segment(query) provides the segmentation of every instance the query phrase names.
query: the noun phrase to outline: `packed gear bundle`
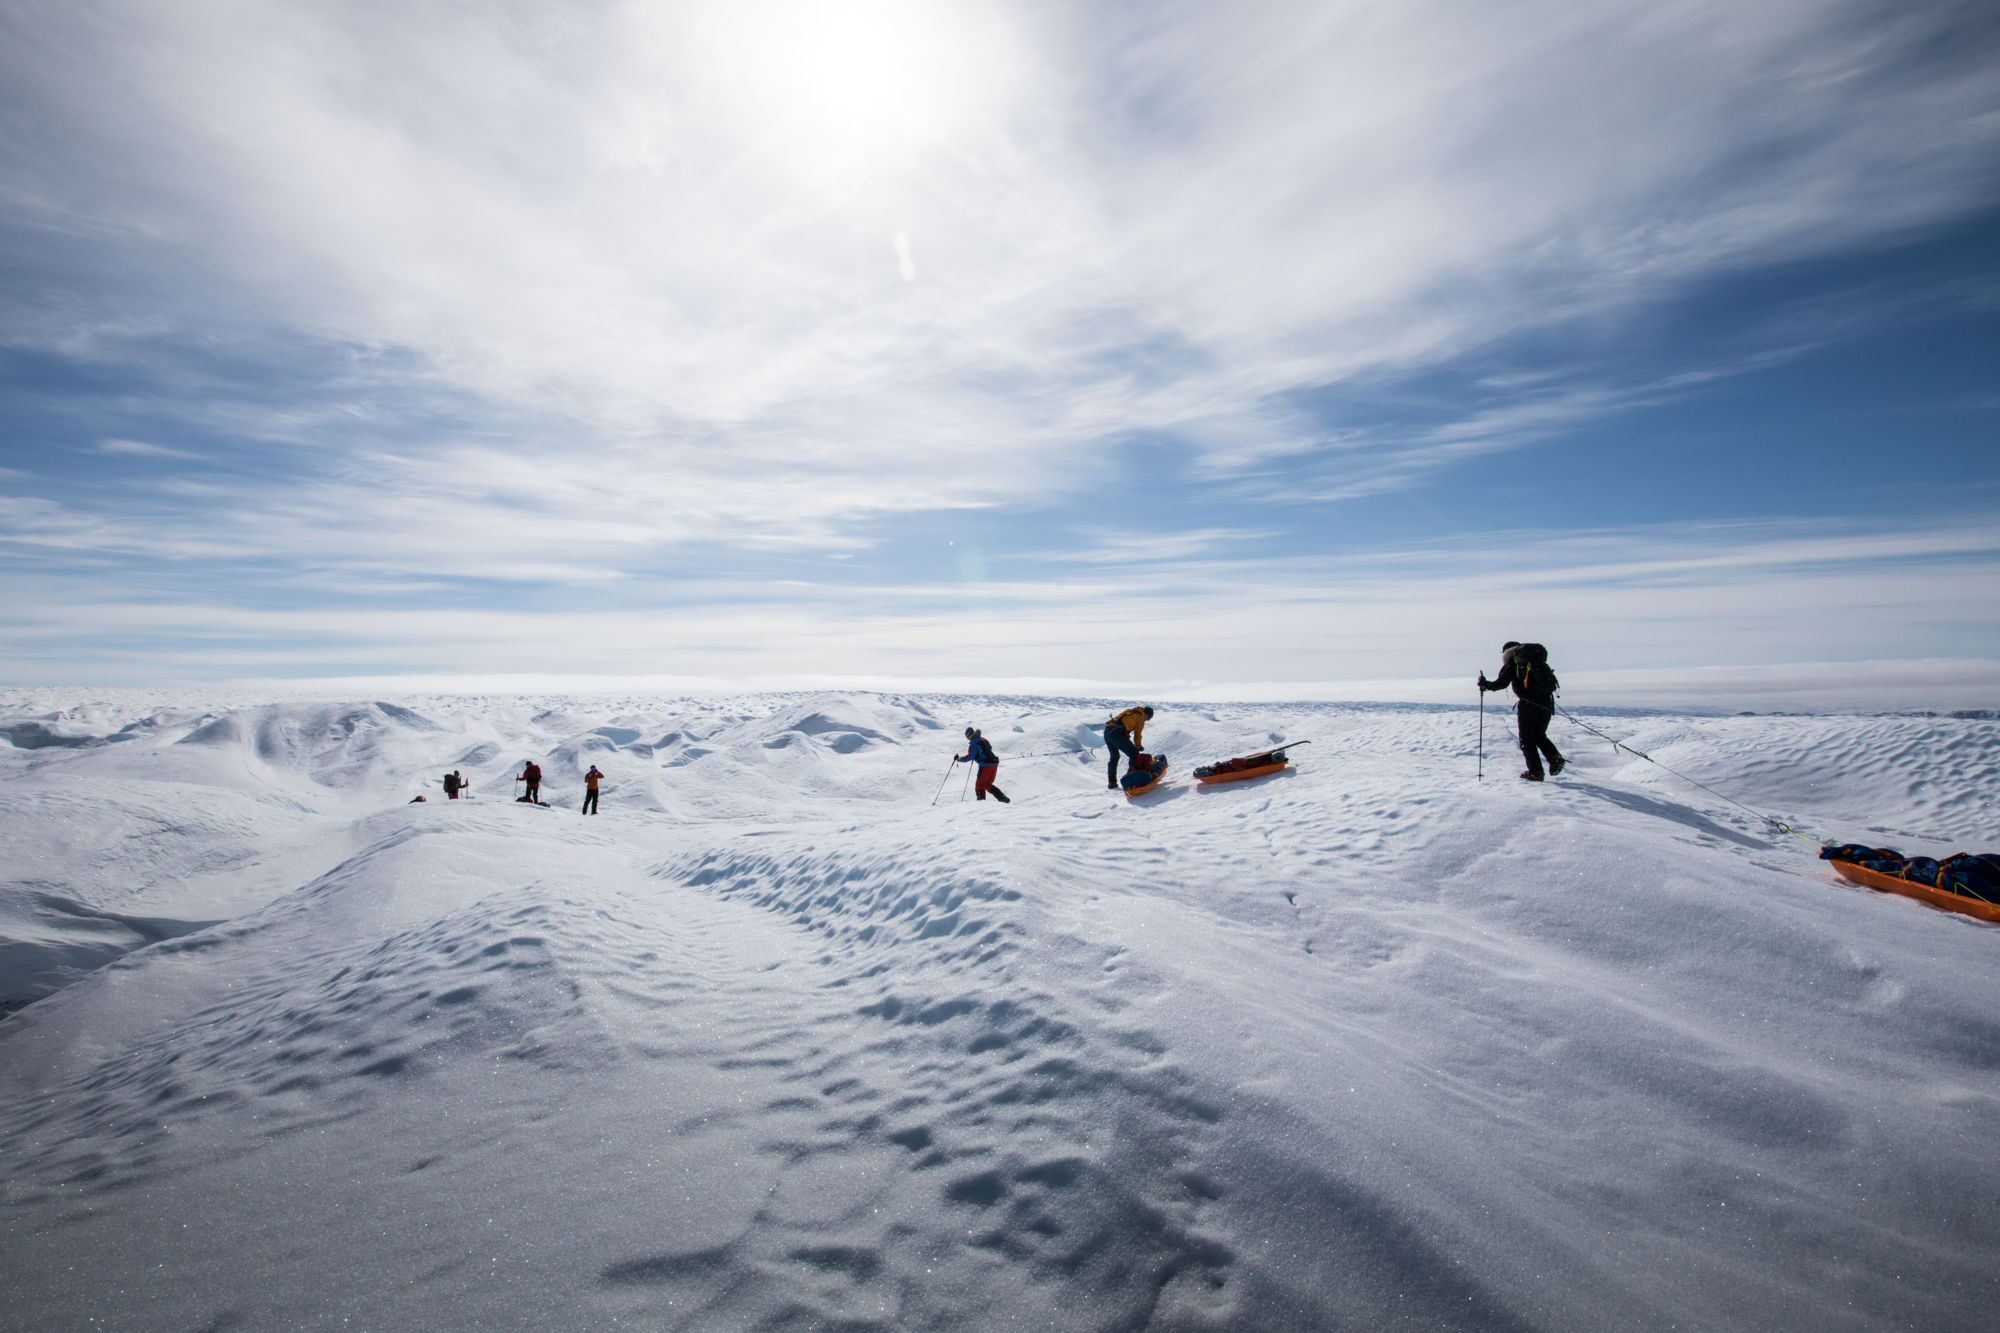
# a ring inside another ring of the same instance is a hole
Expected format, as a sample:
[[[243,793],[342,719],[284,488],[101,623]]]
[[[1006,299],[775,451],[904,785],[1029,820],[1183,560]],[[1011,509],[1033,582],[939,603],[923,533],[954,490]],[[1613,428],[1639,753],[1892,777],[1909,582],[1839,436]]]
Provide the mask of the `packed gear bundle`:
[[[1960,853],[1939,860],[1926,857],[1904,857],[1894,850],[1847,844],[1823,846],[1819,855],[1846,879],[1883,891],[1902,894],[1941,908],[1992,922],[2000,922],[2000,855]]]
[[[1289,763],[1287,749],[1310,743],[1310,741],[1296,741],[1265,752],[1223,760],[1217,763],[1194,768],[1193,774],[1199,784],[1211,785],[1255,778],[1282,771]]]
[[[1167,771],[1169,764],[1167,757],[1139,753],[1134,757],[1130,769],[1120,783],[1126,795],[1131,797],[1145,794],[1157,786]]]

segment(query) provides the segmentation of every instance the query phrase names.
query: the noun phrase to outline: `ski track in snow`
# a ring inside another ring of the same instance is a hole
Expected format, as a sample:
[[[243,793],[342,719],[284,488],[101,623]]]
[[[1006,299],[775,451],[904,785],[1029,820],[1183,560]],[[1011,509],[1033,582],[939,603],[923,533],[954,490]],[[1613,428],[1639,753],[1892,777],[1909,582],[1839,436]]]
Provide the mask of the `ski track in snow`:
[[[1163,707],[1146,737],[1180,780],[1133,802],[1103,787],[1102,700],[774,695],[703,701],[425,698],[346,704],[0,690],[0,985],[0,1152],[7,1251],[0,1328],[1307,1329],[1985,1328],[1998,1307],[2000,929],[1839,883],[1801,840],[1558,721],[1571,769],[1540,788],[1515,781],[1510,715],[1487,717],[1486,782],[1474,783],[1471,709],[1338,705]],[[1749,805],[1833,838],[1935,854],[1999,844],[2000,725],[1987,718],[1589,716],[1589,723]],[[995,741],[1012,806],[961,801],[965,773],[947,764],[969,722]],[[1288,773],[1208,790],[1190,781],[1195,764],[1310,736]],[[524,757],[543,765],[545,810],[507,799]],[[601,818],[578,818],[581,772],[607,772]],[[444,802],[436,778],[455,766],[472,778],[471,800]]]

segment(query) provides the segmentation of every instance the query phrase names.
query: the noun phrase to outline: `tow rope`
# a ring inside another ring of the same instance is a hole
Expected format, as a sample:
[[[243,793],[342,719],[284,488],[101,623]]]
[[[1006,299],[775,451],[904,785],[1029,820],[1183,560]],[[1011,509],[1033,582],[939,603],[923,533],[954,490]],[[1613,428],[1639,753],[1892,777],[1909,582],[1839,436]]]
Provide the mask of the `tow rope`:
[[[1676,777],[1757,818],[1779,833],[1800,838],[1820,846],[1832,845],[1828,840],[1816,836],[1792,823],[1761,812],[1677,770],[1648,754],[1599,730],[1573,715],[1551,698],[1552,709],[1578,727],[1608,742],[1616,753],[1621,751],[1651,763]]]

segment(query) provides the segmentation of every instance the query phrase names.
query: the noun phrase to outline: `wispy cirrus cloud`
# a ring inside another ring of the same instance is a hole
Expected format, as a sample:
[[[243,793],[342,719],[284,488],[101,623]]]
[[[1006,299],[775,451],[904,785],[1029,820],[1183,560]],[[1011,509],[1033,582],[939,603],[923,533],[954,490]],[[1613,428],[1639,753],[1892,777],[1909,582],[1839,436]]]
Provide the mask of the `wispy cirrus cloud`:
[[[167,8],[103,1],[16,19],[7,175],[16,238],[29,231],[75,285],[137,309],[134,325],[248,340],[274,324],[332,344],[405,353],[371,372],[561,427],[624,479],[676,475],[690,486],[798,467],[850,499],[837,518],[1060,488],[1082,450],[1118,432],[1231,418],[1239,436],[1284,442],[1294,428],[1273,400],[1301,387],[1438,362],[1523,327],[1591,316],[1736,266],[1821,252],[1978,207],[2000,138],[2000,99],[1976,54],[1992,37],[1964,18],[1810,0],[1726,6],[1184,5],[1167,14],[975,4],[940,13],[887,0],[854,8],[863,41],[814,82],[778,36],[807,22],[811,5],[527,8],[507,25],[456,5],[334,10],[202,2]],[[1458,433],[1495,441],[1491,418],[1548,411],[1533,401],[1484,410]],[[1392,456],[1443,447],[1386,432],[1366,446]],[[76,335],[74,314],[37,321],[55,346]],[[803,507],[780,502],[755,527],[789,525]],[[1955,59],[1934,46],[1947,30],[1967,53]],[[905,253],[924,255],[916,282],[902,276]],[[493,447],[530,449],[502,428]]]
[[[196,460],[200,455],[187,451],[136,440],[113,438],[101,441],[97,447],[99,452],[104,454],[148,458],[183,460]]]
[[[1158,532],[1099,532],[1091,534],[1087,545],[1042,553],[1037,558],[1090,565],[1156,564],[1184,560],[1249,540],[1269,539],[1271,532],[1209,528]]]
[[[2000,153],[2000,25],[1972,8],[1879,6],[1852,0],[1567,4],[1186,3],[1160,7],[853,0],[834,22],[811,0],[690,0],[685,4],[304,6],[237,0],[85,0],[0,14],[0,345],[13,433],[0,435],[0,555],[43,572],[119,559],[191,616],[291,633],[325,609],[318,650],[351,662],[418,661],[448,623],[476,642],[585,633],[639,664],[670,645],[615,629],[619,616],[703,599],[702,632],[797,652],[760,614],[899,661],[962,635],[939,605],[975,595],[1017,656],[1102,653],[1102,597],[1153,602],[1154,628],[1219,639],[1322,615],[1374,652],[1401,653],[1418,603],[1475,623],[1482,597],[1612,610],[1623,579],[1677,625],[1735,575],[1666,558],[1595,557],[1577,534],[1552,539],[1576,564],[1516,567],[1503,582],[1426,580],[1422,540],[1334,558],[1314,542],[1326,512],[1777,365],[1879,322],[1910,294],[1864,284],[1710,346],[1639,365],[1593,357],[1599,334],[1719,282],[1961,222],[1994,204]],[[799,598],[765,589],[767,559],[879,553],[920,522],[1032,514],[1000,562],[921,547]],[[1875,571],[1732,537],[1746,581],[1800,578],[1888,603],[1898,561],[1936,561],[1942,586],[1977,591],[1984,551],[1873,552]],[[1134,475],[1176,490],[1157,533],[1122,509]],[[435,599],[434,606],[349,624],[343,596]],[[1359,650],[1311,629],[1297,670]],[[575,626],[551,621],[535,596],[589,600]],[[129,606],[105,621],[174,636]],[[738,620],[706,606],[740,596],[759,610]],[[1489,355],[1525,339],[1541,358]],[[1753,623],[1721,596],[1720,623]]]
[[[1626,531],[1516,532],[1482,540],[1442,540],[1404,551],[1252,561],[1201,554],[1144,565],[1087,565],[1064,577],[949,585],[820,583],[718,576],[631,587],[629,597],[488,608],[382,596],[277,606],[160,593],[147,582],[113,588],[32,569],[15,578],[12,623],[0,669],[19,679],[47,678],[79,641],[94,645],[100,682],[160,680],[168,662],[193,675],[405,672],[675,674],[719,679],[801,671],[850,676],[964,677],[971,662],[987,677],[1095,679],[1135,678],[1103,638],[1111,616],[1117,645],[1150,644],[1160,664],[1146,679],[1327,681],[1433,677],[1456,667],[1486,667],[1502,639],[1529,636],[1559,645],[1566,665],[1593,672],[1694,669],[1719,659],[1747,665],[1892,657],[1907,642],[1934,641],[1950,649],[1921,656],[2000,661],[2000,628],[1970,611],[2000,600],[2000,531],[1979,515],[1919,526],[1876,525],[1829,537],[1805,523],[1680,524]]]

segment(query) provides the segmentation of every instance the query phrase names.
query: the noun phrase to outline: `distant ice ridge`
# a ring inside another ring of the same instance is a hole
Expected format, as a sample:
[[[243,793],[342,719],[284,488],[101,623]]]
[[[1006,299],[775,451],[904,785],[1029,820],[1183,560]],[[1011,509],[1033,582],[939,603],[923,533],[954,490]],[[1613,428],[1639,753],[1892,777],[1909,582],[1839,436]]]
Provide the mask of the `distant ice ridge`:
[[[1105,789],[1099,725],[1115,701],[839,692],[695,700],[419,697],[353,704],[225,696],[1,697],[0,798],[0,953],[17,1010],[0,1023],[0,1180],[11,1251],[0,1273],[0,1326],[793,1329],[1323,1330],[1327,1328],[1980,1327],[1996,1303],[2000,1115],[1998,930],[1839,883],[1798,839],[1559,722],[1571,769],[1541,787],[1515,781],[1504,712],[1486,717],[1486,782],[1472,781],[1477,719],[1469,709],[1295,703],[1161,706],[1146,741],[1178,768],[1311,736],[1290,773],[1210,790],[1183,781],[1139,805]],[[1988,717],[1731,717],[1591,712],[1591,723],[1746,804],[1831,836],[1931,853],[1999,847],[2000,724]],[[1012,807],[965,800],[964,726],[995,741]],[[514,804],[512,777],[535,758],[549,809]],[[582,771],[606,772],[602,816],[578,815]],[[471,799],[448,803],[436,783],[452,767],[472,779]]]

